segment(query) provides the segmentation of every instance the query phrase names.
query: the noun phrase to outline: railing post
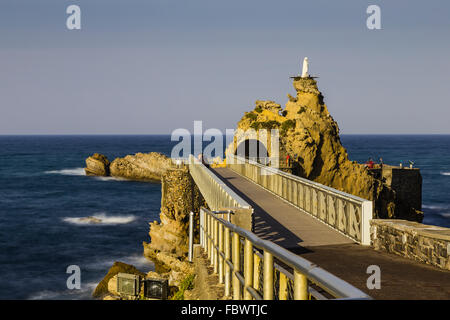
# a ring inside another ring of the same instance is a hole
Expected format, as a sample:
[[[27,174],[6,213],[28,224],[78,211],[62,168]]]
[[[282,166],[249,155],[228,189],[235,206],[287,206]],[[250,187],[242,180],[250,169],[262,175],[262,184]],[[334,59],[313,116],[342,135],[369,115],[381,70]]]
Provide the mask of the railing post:
[[[240,300],[241,298],[241,285],[238,277],[234,274],[240,272],[240,238],[238,233],[233,233],[233,247],[232,251],[233,255],[233,285],[232,283],[233,289],[233,299],[236,300]]]
[[[260,289],[260,283],[259,279],[260,269],[260,258],[255,252],[254,254],[254,260],[253,267],[254,265],[253,280],[253,286],[256,291],[259,291]]]
[[[370,221],[373,217],[373,205],[372,201],[364,201],[362,205],[361,212],[361,218],[360,222],[361,228],[361,241],[362,245],[370,245],[371,240],[370,239]]]
[[[200,210],[199,222],[200,228],[199,227],[200,237],[200,244],[202,248],[204,248],[203,243],[204,243],[203,240],[203,227],[204,229],[203,220],[203,211],[201,208]]]
[[[223,226],[220,222],[218,225],[219,231],[219,250],[218,254],[219,258],[219,283],[223,284],[224,282],[224,260],[222,256],[224,249],[224,241]]]
[[[215,247],[217,238],[217,231],[216,224],[217,220],[212,217],[211,216],[212,227],[212,231],[211,252],[212,257],[211,258],[211,264],[213,267],[213,272],[216,273],[217,273],[218,269],[217,268],[217,261],[216,263],[217,257],[217,252]]]
[[[225,296],[230,296],[231,292],[231,269],[227,262],[231,260],[231,252],[230,231],[226,226],[224,231],[225,251],[225,276],[224,274],[225,280],[224,278],[225,286]]]
[[[207,251],[208,259],[211,259],[211,219],[212,219],[209,213],[207,216]]]
[[[279,288],[279,300],[287,300],[287,293],[288,295],[287,288],[287,278],[285,274],[281,272],[280,271]]]
[[[245,281],[244,290],[244,299],[247,300],[252,300],[252,297],[250,293],[246,288],[249,287],[253,287],[253,246],[250,240],[246,239],[245,242],[244,263],[244,277]]]
[[[307,277],[301,273],[296,270],[294,270],[294,299],[297,300],[308,300],[308,284]]]
[[[219,239],[218,231],[219,221],[216,219],[214,219],[214,253],[215,251],[214,258],[214,273],[218,273],[219,257],[219,251],[218,247]]]
[[[192,262],[193,252],[193,231],[194,217],[194,213],[191,211],[189,215],[189,249],[188,256],[189,262]]]
[[[264,251],[264,275],[263,292],[263,296],[264,300],[273,300],[273,277],[273,256],[270,252],[266,251]]]

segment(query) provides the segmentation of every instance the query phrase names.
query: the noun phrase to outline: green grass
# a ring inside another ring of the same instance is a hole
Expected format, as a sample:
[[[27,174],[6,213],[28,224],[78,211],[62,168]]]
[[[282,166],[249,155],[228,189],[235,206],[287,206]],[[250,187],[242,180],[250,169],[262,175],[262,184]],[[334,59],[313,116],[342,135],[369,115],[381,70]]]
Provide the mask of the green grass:
[[[184,300],[184,292],[187,290],[192,290],[194,286],[193,282],[195,277],[195,274],[189,274],[180,284],[179,289],[174,295],[171,299],[172,300]]]

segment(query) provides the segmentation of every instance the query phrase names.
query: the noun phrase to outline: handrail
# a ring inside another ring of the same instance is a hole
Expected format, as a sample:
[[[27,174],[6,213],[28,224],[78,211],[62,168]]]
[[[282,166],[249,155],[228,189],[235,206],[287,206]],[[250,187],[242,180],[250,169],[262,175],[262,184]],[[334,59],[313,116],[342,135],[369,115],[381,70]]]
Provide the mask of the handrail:
[[[200,243],[207,253],[215,272],[219,274],[219,283],[225,283],[225,294],[238,300],[243,298],[247,300],[254,299],[273,299],[274,285],[274,271],[277,265],[273,260],[275,259],[287,265],[293,269],[294,289],[294,299],[308,299],[314,290],[309,289],[309,283],[313,283],[320,287],[335,298],[352,299],[372,299],[367,294],[305,259],[290,252],[272,242],[260,238],[253,233],[237,226],[221,218],[214,212],[202,207],[200,211]],[[255,274],[259,276],[259,263],[253,263],[261,258],[256,248],[264,251],[263,259],[264,271],[263,295],[261,296],[259,285],[255,280]],[[283,269],[283,280],[279,280],[280,286],[279,299],[288,299],[287,282],[292,276],[286,277],[286,270]],[[244,269],[241,271],[241,241],[240,237],[244,238]],[[319,298],[323,298],[322,294],[318,294]]]
[[[370,221],[373,215],[373,202],[350,194],[295,175],[284,172],[276,168],[263,165],[254,161],[230,154],[227,155],[227,166],[232,170],[261,186],[310,215],[327,224],[341,233],[347,236],[355,241],[365,245],[370,245]]]
[[[231,207],[238,207],[247,209],[251,209],[251,206],[231,189],[202,163],[191,154],[189,157],[189,167],[191,176],[193,177],[203,196],[208,204],[208,206],[214,210],[219,210],[220,208]]]
[[[232,155],[228,155],[227,158],[227,164],[233,163],[229,160],[235,158],[240,161],[247,162],[252,165],[259,167],[264,170],[273,174],[284,176],[292,180],[295,180],[314,187],[321,190],[336,194],[351,201],[358,202],[363,202],[368,200],[333,188],[319,183],[314,181],[291,174],[278,169],[274,167],[267,166],[259,163],[253,160],[244,158],[239,156]]]

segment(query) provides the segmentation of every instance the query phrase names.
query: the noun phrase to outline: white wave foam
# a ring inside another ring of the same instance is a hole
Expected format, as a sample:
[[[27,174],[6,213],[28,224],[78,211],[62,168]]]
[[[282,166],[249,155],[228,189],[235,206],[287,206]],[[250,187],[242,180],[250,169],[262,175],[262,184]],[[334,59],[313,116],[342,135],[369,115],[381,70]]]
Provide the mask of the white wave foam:
[[[73,168],[71,169],[67,169],[57,170],[47,171],[44,173],[49,174],[58,174],[62,175],[79,176],[86,176],[84,168]]]
[[[439,174],[446,176],[450,176],[450,172],[442,172]]]
[[[106,176],[107,177],[103,176],[96,176],[94,177],[96,180],[105,181],[127,181],[127,179],[118,177]]]
[[[447,209],[447,207],[436,205],[428,205],[424,204],[423,203],[422,208],[426,209],[437,210],[442,210]]]
[[[92,282],[84,284],[81,284],[81,289],[77,290],[69,290],[69,289],[62,291],[55,291],[45,290],[34,293],[28,297],[28,300],[76,300],[80,299],[84,300],[88,299],[92,299],[92,294],[97,285],[99,281],[97,282]]]
[[[142,254],[136,255],[125,256],[113,258],[105,260],[98,260],[87,264],[87,269],[105,270],[109,269],[113,265],[115,261],[123,262],[134,266],[138,269],[144,272],[153,271],[156,269],[154,263],[145,258]]]
[[[84,217],[69,217],[63,218],[63,221],[73,224],[78,225],[110,225],[125,224],[130,223],[136,220],[136,216],[132,215],[126,215],[109,216],[103,213],[97,214],[92,216]]]

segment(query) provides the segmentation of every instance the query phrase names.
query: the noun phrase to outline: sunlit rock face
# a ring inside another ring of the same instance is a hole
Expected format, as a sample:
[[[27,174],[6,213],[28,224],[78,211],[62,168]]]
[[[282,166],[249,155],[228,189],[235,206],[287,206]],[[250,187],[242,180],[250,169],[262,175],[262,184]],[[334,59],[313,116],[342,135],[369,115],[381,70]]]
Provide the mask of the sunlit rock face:
[[[151,243],[144,243],[144,251],[147,256],[153,257],[159,252],[167,253],[179,258],[184,257],[188,251],[188,238],[189,216],[189,212],[199,212],[201,206],[205,204],[198,188],[191,177],[187,168],[181,169],[170,169],[165,172],[162,178],[162,192],[161,205],[160,222],[156,221],[150,223],[150,233]]]
[[[162,176],[168,169],[173,168],[172,160],[163,154],[156,152],[151,152],[149,153],[137,153],[133,155],[128,155],[122,158],[117,158],[110,163],[106,156],[98,153],[96,153],[86,159],[86,166],[85,171],[87,175],[100,176],[109,176],[133,180],[137,180],[160,181]]]
[[[295,96],[288,95],[288,100],[284,109],[278,104],[273,101],[265,101],[257,100],[255,108],[251,112],[246,112],[238,124],[238,132],[235,136],[233,142],[228,146],[227,151],[235,154],[243,140],[242,132],[253,129],[258,133],[263,130],[279,129],[279,150],[278,154],[281,168],[285,165],[287,155],[290,159],[289,170],[294,174],[369,200],[374,200],[375,216],[381,218],[399,218],[422,221],[423,215],[419,208],[415,208],[399,198],[394,190],[380,179],[376,178],[364,165],[349,160],[347,152],[340,141],[338,124],[329,113],[322,94],[319,90],[315,79],[311,77],[293,77],[293,85],[296,92]],[[267,150],[269,156],[275,156],[275,150],[271,150],[269,139],[259,139]]]
[[[128,155],[123,158],[117,158],[110,164],[110,172],[111,176],[135,180],[161,180],[162,175],[170,168],[173,167],[171,159],[162,154],[155,152],[151,152],[149,153],[138,153],[134,155]]]

